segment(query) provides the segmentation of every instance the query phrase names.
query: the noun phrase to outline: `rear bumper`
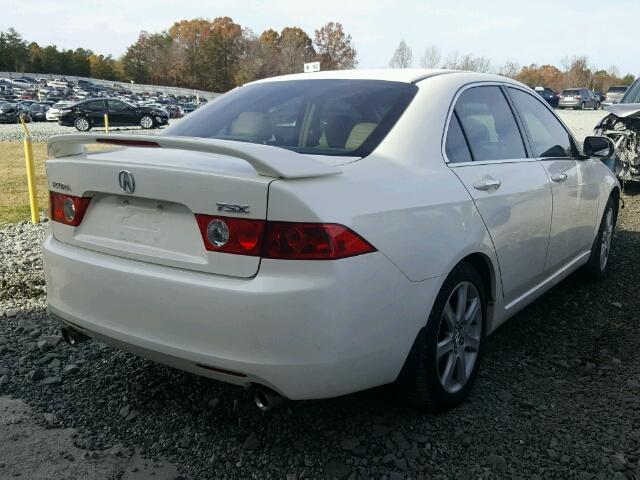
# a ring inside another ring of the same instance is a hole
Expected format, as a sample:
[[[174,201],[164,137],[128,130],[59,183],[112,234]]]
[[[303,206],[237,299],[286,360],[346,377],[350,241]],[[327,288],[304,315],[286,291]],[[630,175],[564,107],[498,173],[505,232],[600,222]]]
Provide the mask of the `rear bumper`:
[[[558,107],[567,108],[576,108],[580,107],[582,102],[573,100],[574,101],[564,101],[560,100],[558,103]]]
[[[354,392],[394,381],[401,369],[418,331],[424,324],[440,284],[440,278],[412,283],[379,252],[338,261],[318,262],[263,260],[259,274],[251,279],[239,279],[150,264],[99,253],[62,243],[49,236],[44,243],[45,273],[48,287],[48,307],[51,313],[84,330],[89,336],[164,364],[238,385],[262,384],[291,399],[326,398]]]

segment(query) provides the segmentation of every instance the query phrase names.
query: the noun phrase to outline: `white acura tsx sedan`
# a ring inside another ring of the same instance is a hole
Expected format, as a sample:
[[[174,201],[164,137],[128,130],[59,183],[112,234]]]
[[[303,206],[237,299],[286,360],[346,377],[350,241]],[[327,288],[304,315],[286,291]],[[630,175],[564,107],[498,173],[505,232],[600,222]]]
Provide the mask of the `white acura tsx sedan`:
[[[604,137],[588,137],[580,147],[567,128],[535,92],[508,78],[478,73],[405,69],[335,71],[279,77],[254,82],[225,94],[159,135],[67,135],[50,139],[47,164],[52,224],[44,245],[49,312],[61,322],[64,336],[71,344],[90,337],[164,364],[215,379],[254,388],[256,404],[265,410],[285,399],[322,399],[396,382],[411,402],[435,411],[455,407],[469,393],[477,373],[484,338],[510,317],[574,271],[598,279],[607,267],[621,190],[613,173],[600,161],[613,153],[613,143]],[[116,147],[89,154],[85,144],[108,143]]]

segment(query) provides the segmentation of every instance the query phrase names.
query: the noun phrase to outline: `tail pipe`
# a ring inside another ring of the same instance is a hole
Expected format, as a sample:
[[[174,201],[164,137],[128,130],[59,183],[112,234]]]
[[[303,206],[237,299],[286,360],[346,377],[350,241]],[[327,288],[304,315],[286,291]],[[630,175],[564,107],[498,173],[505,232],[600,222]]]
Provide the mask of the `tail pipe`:
[[[257,385],[253,388],[253,399],[256,406],[263,412],[269,412],[277,409],[283,406],[287,402],[287,398],[266,387]]]
[[[67,325],[61,327],[61,334],[64,340],[70,345],[75,346],[86,341],[90,340],[90,337],[79,331]]]

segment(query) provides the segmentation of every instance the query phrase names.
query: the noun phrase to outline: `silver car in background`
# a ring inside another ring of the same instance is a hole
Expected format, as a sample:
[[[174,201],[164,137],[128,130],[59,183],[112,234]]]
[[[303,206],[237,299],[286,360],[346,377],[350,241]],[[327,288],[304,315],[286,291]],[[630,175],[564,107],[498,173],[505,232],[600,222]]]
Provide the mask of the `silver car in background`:
[[[567,108],[579,109],[583,110],[587,108],[597,109],[600,107],[600,103],[589,89],[583,88],[574,88],[561,91],[558,108],[562,109]]]
[[[606,97],[603,103],[603,106],[607,106],[620,103],[625,94],[628,89],[628,86],[613,86],[609,88],[606,94]]]

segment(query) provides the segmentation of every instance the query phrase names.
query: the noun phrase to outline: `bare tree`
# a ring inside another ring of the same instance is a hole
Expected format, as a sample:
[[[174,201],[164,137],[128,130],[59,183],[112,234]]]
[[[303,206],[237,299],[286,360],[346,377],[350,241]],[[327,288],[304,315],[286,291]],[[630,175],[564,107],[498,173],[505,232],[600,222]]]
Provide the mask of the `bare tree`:
[[[439,66],[442,59],[442,55],[438,48],[434,45],[433,45],[426,48],[420,61],[420,63],[423,68],[432,69],[436,68]]]
[[[408,46],[404,40],[401,40],[399,45],[394,52],[393,56],[388,64],[392,68],[408,68],[412,65],[413,61],[413,56],[411,48]]]
[[[444,61],[442,67],[446,69],[460,69],[460,59],[459,54],[457,51],[450,53]]]
[[[471,54],[465,54],[459,62],[457,67],[461,70],[479,72],[483,73],[487,73],[491,71],[492,67],[490,62],[487,58],[483,57],[476,57]]]
[[[500,75],[511,78],[515,78],[521,70],[521,67],[517,62],[508,61],[499,67],[498,68],[497,73]]]

